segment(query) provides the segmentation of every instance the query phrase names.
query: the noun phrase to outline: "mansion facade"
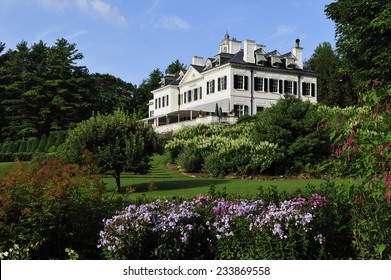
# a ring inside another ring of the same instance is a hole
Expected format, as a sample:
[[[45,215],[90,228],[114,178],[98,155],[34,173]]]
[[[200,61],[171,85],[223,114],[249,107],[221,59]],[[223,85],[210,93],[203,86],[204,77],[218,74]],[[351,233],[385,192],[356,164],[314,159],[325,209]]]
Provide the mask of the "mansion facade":
[[[295,45],[289,53],[281,54],[276,50],[267,53],[265,46],[257,44],[251,40],[246,40],[242,42],[230,37],[227,33],[220,44],[219,53],[214,57],[205,60],[201,57],[194,56],[188,69],[178,77],[168,75],[162,78],[161,87],[153,91],[153,99],[149,101],[149,117],[145,121],[154,127],[157,132],[162,132],[178,130],[182,127],[203,123],[212,123],[216,122],[235,123],[237,118],[245,114],[253,115],[277,102],[285,93],[292,94],[302,99],[317,103],[317,77],[316,72],[303,68],[302,51],[299,38],[295,41]]]

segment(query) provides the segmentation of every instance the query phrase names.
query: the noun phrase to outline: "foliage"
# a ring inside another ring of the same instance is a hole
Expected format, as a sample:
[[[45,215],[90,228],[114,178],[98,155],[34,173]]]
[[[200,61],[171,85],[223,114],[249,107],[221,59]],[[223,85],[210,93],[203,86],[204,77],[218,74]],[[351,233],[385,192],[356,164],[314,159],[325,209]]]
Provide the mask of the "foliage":
[[[142,81],[142,82],[138,88],[136,88],[134,97],[135,99],[135,103],[137,106],[136,111],[135,113],[139,116],[143,118],[145,118],[149,117],[148,106],[144,105],[146,104],[153,98],[153,94],[151,92],[156,89],[160,87],[160,82],[163,75],[161,71],[159,69],[155,69],[150,73],[148,78]]]
[[[114,113],[105,115],[99,114],[94,115],[89,119],[78,124],[76,128],[69,132],[69,134],[62,148],[62,153],[67,162],[85,163],[89,165],[91,170],[99,172],[112,172],[116,180],[116,191],[120,193],[120,174],[124,171],[132,171],[138,173],[146,173],[150,167],[149,163],[150,157],[157,148],[157,138],[152,128],[144,126],[144,124],[136,119],[136,115],[130,115],[121,109],[117,109]]]
[[[352,82],[349,76],[343,74],[340,70],[342,64],[341,60],[328,42],[323,43],[318,45],[309,60],[305,61],[306,67],[307,67],[315,71],[319,76],[317,82],[317,100],[319,103],[331,106],[340,106],[344,107],[355,104],[357,99],[356,95],[353,89]]]
[[[282,154],[277,152],[277,146],[267,142],[258,142],[251,140],[250,133],[255,124],[249,123],[242,123],[233,126],[225,127],[216,125],[212,126],[202,125],[183,129],[173,135],[173,139],[166,144],[166,149],[170,155],[170,159],[174,160],[182,153],[187,153],[187,150],[197,150],[202,158],[202,163],[197,165],[199,169],[194,171],[200,171],[201,167],[211,176],[217,176],[224,175],[228,173],[249,174],[259,174],[266,170],[273,162],[281,158]],[[182,164],[188,158],[180,157]]]
[[[87,67],[79,65],[84,55],[77,50],[75,45],[62,38],[57,40],[53,46],[48,46],[42,41],[29,46],[27,42],[23,41],[18,44],[15,50],[11,49],[4,53],[1,52],[4,44],[0,44],[0,119],[1,123],[0,142],[6,139],[15,141],[31,137],[40,137],[44,134],[49,135],[52,131],[72,129],[78,122],[89,118],[93,112],[110,113],[117,108],[126,108],[132,112],[138,111],[138,107],[144,108],[148,100],[139,100],[134,93],[135,89],[133,85],[111,75],[107,74],[89,74]]]
[[[65,249],[71,247],[78,252],[81,258],[94,259],[99,258],[95,243],[98,233],[102,226],[101,222],[104,217],[112,214],[117,206],[112,202],[99,199],[104,187],[98,177],[86,174],[87,168],[72,164],[63,165],[61,161],[41,162],[35,161],[31,166],[20,162],[16,164],[13,170],[0,180],[0,251],[6,252],[16,244],[21,248],[20,252],[29,256],[19,256],[23,258],[27,257],[35,259],[65,259]]]
[[[273,167],[269,170],[278,174],[285,173],[293,173],[303,171],[306,165],[315,164],[328,157],[329,151],[328,135],[326,131],[321,129],[323,120],[316,110],[316,106],[308,102],[305,102],[292,95],[286,95],[273,106],[264,110],[256,115],[257,119],[254,123],[255,125],[253,135],[256,142],[265,141],[278,144],[279,151],[285,155],[281,160],[273,162]]]
[[[300,198],[282,202],[277,205],[273,204],[267,205],[262,200],[248,200],[244,199],[228,200],[221,198],[214,200],[204,195],[191,200],[179,201],[157,201],[137,206],[131,205],[111,218],[106,220],[104,229],[100,234],[99,245],[106,259],[251,259],[282,259],[321,258],[323,245],[328,240],[322,234],[311,229],[312,224],[318,215],[328,203],[324,197],[314,194],[310,199]]]
[[[366,1],[364,0],[338,0],[326,6],[325,12],[328,17],[335,21],[336,27],[337,49],[346,61],[345,66],[347,74],[354,77],[356,85],[369,80],[377,79],[385,83],[389,83],[391,75],[390,68],[391,54],[390,50],[391,24],[391,2],[387,0]]]
[[[358,187],[346,188],[344,193],[350,200],[353,206],[352,210],[353,232],[355,238],[354,242],[359,258],[367,259],[378,258],[387,259],[391,257],[391,245],[390,241],[391,233],[391,205],[390,201],[391,195],[391,161],[390,148],[391,144],[389,103],[391,94],[391,85],[381,85],[375,81],[370,91],[362,94],[361,104],[371,108],[365,112],[358,110],[356,118],[347,122],[338,132],[331,135],[335,144],[334,152],[338,160],[343,161],[352,166],[357,172],[353,174],[363,179],[363,184]]]
[[[187,172],[191,173],[195,172],[199,172],[201,170],[203,162],[202,156],[200,152],[197,148],[192,147],[188,147],[190,148],[184,150],[179,156],[177,160],[178,163],[181,168],[182,169]]]
[[[67,131],[51,131],[48,138],[45,133],[41,138],[31,137],[26,140],[9,141],[4,141],[0,146],[0,162],[9,162],[13,161],[17,159],[23,161],[28,161],[35,157],[39,157],[43,154],[47,154],[49,155],[55,153],[60,145],[64,143]]]
[[[179,76],[182,71],[184,73],[186,70],[186,66],[177,59],[178,60],[173,61],[169,66],[168,65],[165,71],[166,74],[171,74],[176,76],[177,77]]]

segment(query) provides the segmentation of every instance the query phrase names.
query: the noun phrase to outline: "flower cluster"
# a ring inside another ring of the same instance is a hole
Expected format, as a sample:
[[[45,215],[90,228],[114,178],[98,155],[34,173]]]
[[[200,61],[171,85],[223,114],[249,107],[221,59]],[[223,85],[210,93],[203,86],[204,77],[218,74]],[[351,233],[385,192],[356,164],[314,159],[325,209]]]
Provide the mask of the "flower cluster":
[[[197,198],[180,202],[158,200],[154,202],[137,206],[131,205],[111,218],[104,220],[104,230],[100,232],[100,238],[97,246],[114,253],[126,246],[132,245],[131,237],[140,235],[149,236],[154,234],[160,238],[168,237],[177,239],[174,243],[186,243],[190,242],[189,236],[199,235],[195,240],[203,239],[210,243],[235,236],[237,230],[241,230],[257,232],[271,236],[276,236],[282,240],[287,240],[289,229],[305,234],[311,230],[310,224],[314,219],[313,211],[324,206],[327,202],[326,198],[314,193],[309,199],[300,198],[284,201],[277,205],[273,204],[266,205],[262,200],[251,200],[247,199],[227,200],[222,198],[212,201],[210,197],[201,195]],[[322,244],[326,239],[319,233],[314,240]],[[248,228],[237,229],[238,222]]]

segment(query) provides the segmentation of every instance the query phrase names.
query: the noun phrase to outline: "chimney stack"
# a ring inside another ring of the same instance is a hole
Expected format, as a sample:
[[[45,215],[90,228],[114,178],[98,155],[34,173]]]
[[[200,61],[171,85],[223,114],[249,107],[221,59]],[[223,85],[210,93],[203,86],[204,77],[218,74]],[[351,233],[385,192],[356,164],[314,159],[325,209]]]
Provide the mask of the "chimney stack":
[[[302,52],[303,48],[300,47],[300,39],[296,39],[295,43],[295,47],[293,48],[292,49],[292,53],[296,58],[296,64],[299,69],[303,69],[303,63]]]
[[[251,40],[244,40],[244,53],[243,60],[247,63],[255,63],[255,58],[254,54],[255,48],[255,41]]]
[[[201,66],[205,66],[205,61],[204,63],[203,57],[195,56],[193,56],[192,59],[192,64],[194,65]]]

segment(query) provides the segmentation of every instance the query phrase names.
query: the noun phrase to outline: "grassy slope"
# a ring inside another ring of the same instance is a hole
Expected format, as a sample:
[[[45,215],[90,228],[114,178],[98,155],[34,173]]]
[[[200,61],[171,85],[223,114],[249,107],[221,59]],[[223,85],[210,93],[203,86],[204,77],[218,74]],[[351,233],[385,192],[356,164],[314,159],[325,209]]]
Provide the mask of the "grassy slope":
[[[253,180],[243,180],[204,178],[196,178],[180,174],[165,167],[165,161],[163,156],[154,156],[150,173],[143,175],[130,174],[124,173],[121,178],[121,183],[124,190],[128,186],[132,186],[136,188],[137,192],[128,195],[133,196],[165,197],[170,198],[174,196],[181,197],[195,196],[201,194],[207,194],[211,185],[215,185],[216,189],[221,191],[225,186],[228,193],[237,193],[241,195],[249,195],[256,194],[259,186],[275,186],[282,191],[293,192],[299,188],[302,188],[309,184],[318,185],[324,181],[320,180],[275,180],[271,181]],[[103,179],[107,183],[108,195],[114,195],[114,179],[110,176]],[[153,181],[158,190],[152,191],[147,191],[148,185]]]
[[[196,178],[180,174],[165,167],[165,157],[158,155],[153,157],[152,168],[148,174],[142,175],[127,173],[122,174],[121,179],[122,189],[125,190],[127,186],[131,186],[135,187],[137,192],[125,195],[130,198],[136,198],[140,196],[146,196],[151,198],[155,198],[192,197],[202,194],[208,194],[211,186],[214,185],[217,191],[222,191],[225,186],[228,193],[236,193],[242,195],[253,195],[257,193],[259,187],[263,187],[276,186],[281,191],[292,192],[309,184],[314,185],[320,185],[324,180],[271,180],[267,181],[259,180],[244,180],[226,179],[204,178]],[[106,195],[110,197],[119,195],[114,192],[115,182],[113,176],[107,176],[102,179],[107,183],[107,191]],[[11,171],[14,163],[0,163],[0,179],[7,172]],[[153,181],[157,189],[153,191],[148,191],[148,185]]]

